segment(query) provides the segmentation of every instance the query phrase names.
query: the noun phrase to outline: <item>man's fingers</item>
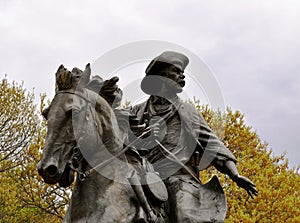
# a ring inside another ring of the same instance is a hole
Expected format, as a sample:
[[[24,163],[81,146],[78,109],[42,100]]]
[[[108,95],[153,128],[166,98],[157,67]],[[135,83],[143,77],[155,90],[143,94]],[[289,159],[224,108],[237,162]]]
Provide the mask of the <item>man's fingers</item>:
[[[245,189],[250,197],[253,199],[253,198],[255,198],[253,197],[258,195],[258,191],[256,189],[255,185],[252,181],[247,178],[243,176],[240,176],[236,182],[237,182],[238,186],[239,186]]]
[[[258,192],[254,184],[250,184],[248,187],[249,189],[247,190],[249,190],[254,194],[258,194]]]
[[[110,79],[104,81],[102,88],[106,90],[104,91],[115,91],[118,87],[118,85],[116,84],[119,80],[119,78],[118,77],[114,77]]]
[[[108,81],[110,85],[112,85],[116,84],[119,80],[119,78],[115,76],[110,79],[106,81]]]
[[[254,198],[250,191],[247,191],[248,194],[253,200]]]
[[[258,195],[258,191],[253,187],[249,187],[251,188],[246,189],[247,192],[252,199],[253,199],[255,198],[253,197]]]
[[[256,197],[258,194],[258,192],[254,187],[252,192]]]

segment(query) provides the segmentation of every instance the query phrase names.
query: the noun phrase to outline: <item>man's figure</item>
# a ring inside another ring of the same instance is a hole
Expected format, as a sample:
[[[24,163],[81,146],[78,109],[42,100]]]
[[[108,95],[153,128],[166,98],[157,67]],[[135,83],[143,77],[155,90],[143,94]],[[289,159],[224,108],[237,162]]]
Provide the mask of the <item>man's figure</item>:
[[[198,223],[204,221],[198,213],[201,208],[201,202],[199,197],[200,183],[197,179],[200,170],[212,165],[221,172],[228,175],[239,186],[245,189],[251,197],[256,196],[257,192],[255,186],[250,180],[243,176],[239,175],[236,165],[236,159],[232,153],[225,147],[221,141],[208,126],[202,117],[193,105],[184,102],[176,95],[182,91],[185,84],[184,70],[189,62],[188,58],[184,55],[180,53],[170,51],[166,51],[151,61],[146,70],[146,75],[142,81],[141,88],[144,92],[150,96],[147,101],[133,107],[132,111],[132,115],[137,117],[139,124],[133,124],[132,128],[137,136],[141,134],[150,126],[154,126],[154,136],[147,137],[137,144],[136,147],[138,154],[153,165],[154,169],[166,183],[169,194],[168,207],[172,213],[171,222],[189,222]]]

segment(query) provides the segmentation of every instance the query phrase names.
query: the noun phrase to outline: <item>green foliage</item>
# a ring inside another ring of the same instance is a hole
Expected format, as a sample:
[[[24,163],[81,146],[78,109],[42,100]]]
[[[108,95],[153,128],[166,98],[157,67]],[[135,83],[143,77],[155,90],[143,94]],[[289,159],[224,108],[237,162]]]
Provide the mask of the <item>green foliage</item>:
[[[23,85],[19,85],[13,82],[12,84],[8,83],[7,79],[3,79],[0,84],[0,154],[0,172],[14,168],[22,162],[22,158],[28,149],[28,145],[34,134],[36,130],[38,119],[35,112],[35,106],[33,102],[34,98],[33,93],[27,93],[23,87]]]
[[[225,222],[231,223],[234,222],[246,222],[252,223],[257,222],[261,223],[278,222],[284,222],[295,223],[300,222],[300,201],[298,197],[300,193],[300,179],[299,168],[290,170],[288,167],[288,161],[283,154],[279,156],[274,156],[271,149],[268,148],[268,144],[262,141],[255,131],[249,126],[245,124],[244,115],[238,111],[233,112],[229,107],[224,114],[210,110],[207,106],[202,106],[198,103],[195,104],[213,130],[222,138],[224,143],[234,154],[238,160],[239,173],[249,178],[256,184],[259,194],[256,198],[251,199],[245,191],[240,188],[226,176],[220,174],[213,168],[201,172],[201,181],[206,182],[214,175],[218,175],[224,188],[227,197],[228,207],[227,216]]]
[[[41,121],[40,116],[34,103],[34,98],[33,93],[27,93],[23,86],[15,83],[9,84],[5,78],[1,83],[0,90],[1,107],[0,128],[6,130],[2,134],[0,147],[1,155],[0,169],[2,172],[0,176],[0,222],[6,223],[33,222],[45,222],[45,218],[50,223],[57,223],[61,221],[65,213],[66,206],[69,202],[70,191],[54,186],[46,185],[38,174],[36,167],[41,155],[41,149],[43,148],[46,129],[45,123]],[[44,95],[41,101],[41,107],[44,107]]]
[[[63,219],[70,195],[70,189],[65,189],[45,184],[37,172],[36,168],[44,143],[46,129],[45,124],[39,117],[34,101],[33,93],[27,93],[23,86],[15,83],[10,84],[4,78],[0,84],[0,98],[1,102],[0,113],[0,202],[0,223],[39,222],[59,223]],[[223,141],[226,146],[234,153],[238,160],[238,168],[241,174],[251,179],[256,185],[259,192],[258,197],[251,199],[248,195],[226,176],[219,173],[213,168],[201,172],[201,182],[206,182],[215,174],[219,176],[227,197],[228,210],[225,222],[254,222],[282,222],[295,223],[300,222],[300,201],[298,197],[300,193],[300,180],[299,169],[289,169],[287,160],[284,155],[274,156],[266,143],[261,140],[255,131],[245,124],[244,115],[238,111],[233,111],[228,108],[225,113],[211,111],[208,106],[201,105],[196,99],[193,103],[202,114],[210,126]],[[43,95],[41,102],[41,110],[45,105]],[[125,108],[131,104],[127,102]]]

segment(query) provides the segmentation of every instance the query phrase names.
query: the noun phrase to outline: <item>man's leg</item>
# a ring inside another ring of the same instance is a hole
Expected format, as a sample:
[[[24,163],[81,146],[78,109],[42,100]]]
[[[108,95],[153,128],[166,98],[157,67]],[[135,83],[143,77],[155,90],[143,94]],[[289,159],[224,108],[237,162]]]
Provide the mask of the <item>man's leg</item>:
[[[179,175],[175,176],[171,176],[166,183],[169,193],[168,212],[171,222],[177,223],[181,222],[190,223],[195,223],[224,222],[226,211],[226,202],[225,195],[217,179],[218,178],[213,178],[208,184],[202,185],[196,182],[188,175]]]

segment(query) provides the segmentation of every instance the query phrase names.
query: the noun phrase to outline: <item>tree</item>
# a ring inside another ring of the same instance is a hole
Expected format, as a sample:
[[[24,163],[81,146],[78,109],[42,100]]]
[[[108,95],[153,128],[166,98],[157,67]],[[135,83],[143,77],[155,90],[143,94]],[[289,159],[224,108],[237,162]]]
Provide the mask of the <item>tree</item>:
[[[269,148],[267,143],[262,141],[255,131],[253,131],[251,127],[246,125],[244,115],[238,111],[233,112],[229,107],[224,114],[210,110],[207,106],[201,106],[197,100],[195,105],[202,114],[208,123],[223,140],[224,144],[234,153],[238,160],[238,166],[239,172],[249,178],[256,184],[259,194],[256,198],[252,199],[246,193],[227,177],[218,173],[215,169],[211,168],[206,171],[201,172],[201,179],[205,182],[209,180],[214,174],[219,176],[227,197],[228,209],[225,222],[232,223],[237,222],[258,223],[281,222],[286,222],[295,223],[300,222],[300,201],[298,197],[300,193],[300,179],[299,168],[288,169],[288,161],[283,154],[279,156],[274,156]]]
[[[0,155],[0,172],[13,168],[17,166],[22,162],[22,158],[28,148],[28,144],[32,138],[36,130],[37,117],[35,112],[34,102],[33,104],[34,96],[32,92],[27,94],[23,86],[15,83],[9,84],[7,79],[3,79],[0,84]]]
[[[33,93],[27,93],[23,86],[15,83],[9,84],[5,78],[1,83],[0,93],[1,97],[1,120],[0,124],[1,130],[0,146],[1,156],[0,168],[1,172],[0,179],[0,222],[18,223],[21,222],[44,222],[46,218],[48,223],[57,223],[61,221],[65,213],[66,206],[69,202],[70,190],[60,188],[56,185],[52,186],[45,184],[37,172],[37,162],[39,161],[44,143],[46,128],[45,122],[42,121],[37,108],[34,102],[34,97]],[[44,105],[44,100],[45,96],[43,96],[41,102],[41,109]]]
[[[0,90],[1,110],[0,119],[0,173],[0,222],[6,223],[33,222],[42,222],[57,223],[62,221],[70,196],[71,188],[65,189],[60,188],[56,185],[46,185],[36,171],[36,166],[41,156],[44,143],[46,128],[46,123],[39,118],[38,110],[34,103],[33,93],[27,93],[23,86],[15,83],[9,84],[5,78],[1,83]],[[240,173],[250,178],[256,185],[259,192],[258,197],[251,199],[248,195],[226,176],[219,174],[213,167],[201,172],[201,179],[205,184],[214,174],[218,175],[227,197],[228,210],[225,222],[250,222],[284,222],[295,223],[300,222],[300,202],[298,198],[300,191],[300,178],[299,169],[289,169],[287,160],[284,155],[274,156],[267,143],[263,142],[257,134],[251,127],[246,125],[244,115],[238,111],[233,111],[228,108],[225,113],[212,111],[208,106],[201,105],[197,99],[194,103],[196,107],[202,114],[210,126],[223,141],[226,146],[234,153],[238,160],[238,168]],[[41,100],[41,108],[44,107],[45,95]]]
[[[23,157],[23,163],[15,168],[5,172],[0,179],[1,180],[0,197],[0,212],[5,214],[3,217],[4,222],[16,223],[23,222],[44,222],[43,218],[48,220],[46,222],[55,223],[61,222],[64,216],[66,208],[69,202],[69,190],[61,188],[57,185],[49,185],[45,184],[37,172],[36,167],[40,157],[40,149],[43,147],[45,134],[45,130],[43,127],[42,131],[38,131],[35,138],[30,143],[26,156]]]

